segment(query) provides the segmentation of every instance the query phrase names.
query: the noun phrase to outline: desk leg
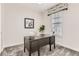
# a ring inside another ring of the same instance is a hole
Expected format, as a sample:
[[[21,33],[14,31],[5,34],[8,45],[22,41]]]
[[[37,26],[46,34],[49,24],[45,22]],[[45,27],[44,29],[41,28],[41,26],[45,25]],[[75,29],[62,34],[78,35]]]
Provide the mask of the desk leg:
[[[40,56],[40,49],[38,49],[38,56]]]
[[[31,56],[31,41],[30,43],[30,47],[29,56]]]
[[[54,50],[55,48],[55,39],[54,41]]]
[[[25,46],[24,48],[24,53],[25,51]]]
[[[50,46],[49,50],[51,51],[51,38],[49,38],[49,48]]]
[[[25,38],[24,40],[24,53],[25,51]]]
[[[29,56],[31,56],[31,51],[29,51]]]
[[[31,56],[31,45],[30,47],[29,56]]]
[[[50,45],[50,52],[51,50],[51,43]]]

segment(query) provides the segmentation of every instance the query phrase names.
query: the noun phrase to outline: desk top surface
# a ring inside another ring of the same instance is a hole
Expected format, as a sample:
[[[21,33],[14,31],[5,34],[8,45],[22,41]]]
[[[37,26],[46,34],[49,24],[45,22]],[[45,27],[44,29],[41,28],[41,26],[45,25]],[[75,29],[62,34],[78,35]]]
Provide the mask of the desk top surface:
[[[53,37],[55,35],[47,34],[41,34],[43,35],[33,36],[25,36],[26,39],[33,40],[37,40],[42,38],[46,38]]]

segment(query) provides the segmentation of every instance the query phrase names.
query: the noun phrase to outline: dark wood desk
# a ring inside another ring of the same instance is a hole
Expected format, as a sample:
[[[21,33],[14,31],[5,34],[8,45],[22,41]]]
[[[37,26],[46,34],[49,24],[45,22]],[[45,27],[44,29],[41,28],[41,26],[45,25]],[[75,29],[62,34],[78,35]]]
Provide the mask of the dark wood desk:
[[[29,56],[31,56],[31,53],[35,51],[38,51],[38,57],[40,54],[40,48],[48,44],[49,44],[49,48],[50,46],[49,50],[51,51],[51,44],[54,44],[54,49],[55,47],[55,36],[51,35],[44,34],[46,35],[33,36],[24,36],[24,53],[25,51],[26,47],[29,52]]]

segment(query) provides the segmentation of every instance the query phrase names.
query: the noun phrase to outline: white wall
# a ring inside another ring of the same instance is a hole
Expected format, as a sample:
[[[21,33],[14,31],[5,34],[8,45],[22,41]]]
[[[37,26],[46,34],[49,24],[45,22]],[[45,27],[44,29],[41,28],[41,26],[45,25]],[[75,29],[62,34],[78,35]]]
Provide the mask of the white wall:
[[[58,39],[57,38],[56,43],[62,45],[66,47],[74,50],[79,51],[79,45],[78,47],[79,43],[79,4],[75,3],[77,4],[69,4],[68,8],[69,6],[68,11],[64,11],[63,20],[64,18],[63,23],[64,21],[63,26],[63,39],[60,40]],[[48,17],[46,12],[43,14],[44,16],[43,20],[44,18],[43,23],[45,22],[46,27],[46,31],[45,32],[47,33],[51,33],[51,29],[50,31],[51,27],[51,23],[50,25],[51,21],[50,17]]]
[[[51,26],[51,19],[50,21],[51,18],[47,15],[47,11],[44,11],[42,14],[42,20],[43,18],[42,23],[43,24],[45,25],[45,29],[44,33],[47,34],[52,34],[51,30],[52,32],[51,28],[52,24]]]
[[[24,39],[24,36],[31,35],[29,32],[32,31],[36,31],[38,35],[39,31],[38,33],[38,28],[41,22],[41,14],[40,13],[29,8],[29,6],[27,7],[24,6],[26,5],[20,5],[20,6],[17,4],[2,4],[2,43],[3,47],[14,46],[12,45],[22,44]],[[34,21],[35,24],[35,28],[30,30],[29,29],[25,29],[24,26],[24,20],[25,16],[27,18],[32,18],[36,21]]]
[[[65,17],[64,15],[64,19],[63,32],[63,37],[62,44],[68,47],[77,51],[79,51],[79,45],[78,47],[79,43],[79,4],[75,3],[77,4],[69,4],[69,10],[67,11]]]
[[[1,3],[0,5],[0,53],[1,51]]]

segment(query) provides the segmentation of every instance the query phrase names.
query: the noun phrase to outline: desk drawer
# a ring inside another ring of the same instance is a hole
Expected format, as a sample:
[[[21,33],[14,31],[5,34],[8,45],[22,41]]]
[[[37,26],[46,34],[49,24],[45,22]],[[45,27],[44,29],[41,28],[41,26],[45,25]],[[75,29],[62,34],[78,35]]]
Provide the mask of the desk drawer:
[[[31,47],[37,47],[38,45],[38,41],[36,40],[37,41],[32,41],[31,43]]]
[[[38,50],[38,41],[36,40],[37,41],[33,41],[29,42],[31,43],[30,47],[31,45],[31,52],[33,52],[37,50]]]
[[[40,47],[44,46],[48,44],[49,44],[49,38],[42,38],[44,39],[40,39],[38,44],[39,44]]]

